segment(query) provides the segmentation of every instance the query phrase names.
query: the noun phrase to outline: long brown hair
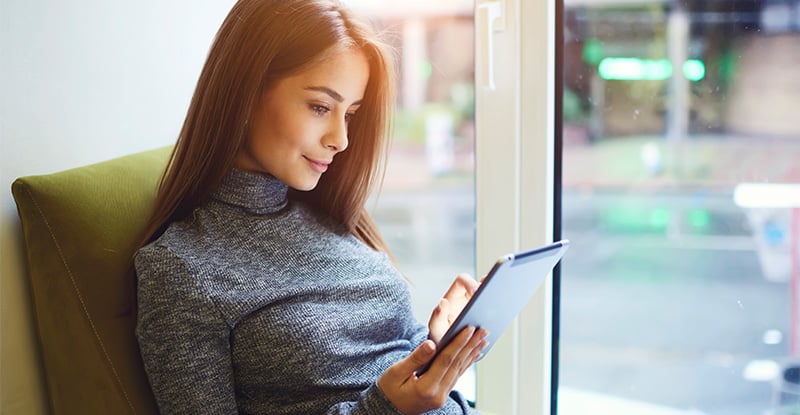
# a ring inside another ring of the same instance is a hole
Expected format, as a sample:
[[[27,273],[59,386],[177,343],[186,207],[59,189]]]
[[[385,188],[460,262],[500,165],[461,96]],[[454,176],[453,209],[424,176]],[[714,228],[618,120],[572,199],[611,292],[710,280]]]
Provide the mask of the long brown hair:
[[[314,190],[307,192],[290,191],[290,198],[303,200],[342,223],[349,231],[375,250],[389,251],[364,206],[369,194],[383,177],[395,92],[394,70],[389,48],[382,43],[369,25],[356,19],[337,0],[239,0],[230,11],[217,34],[200,77],[183,126],[158,190],[154,206],[143,236],[142,245],[157,238],[170,223],[185,218],[219,186],[247,137],[248,118],[263,93],[277,81],[302,71],[343,50],[354,49],[363,52],[369,63],[369,78],[360,110],[351,120],[348,128],[349,146],[323,176]]]

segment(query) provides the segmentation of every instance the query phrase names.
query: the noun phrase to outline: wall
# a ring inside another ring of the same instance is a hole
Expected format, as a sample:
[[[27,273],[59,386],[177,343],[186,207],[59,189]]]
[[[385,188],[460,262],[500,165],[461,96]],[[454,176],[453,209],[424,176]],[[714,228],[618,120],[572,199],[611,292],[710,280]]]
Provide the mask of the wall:
[[[50,173],[172,143],[177,136],[195,84],[214,34],[232,5],[234,0],[140,0],[135,2],[100,0],[3,0],[0,4],[0,167],[0,414],[44,414],[43,383],[37,361],[36,339],[32,320],[29,288],[23,274],[24,265],[19,222],[10,190],[12,180],[21,176]]]

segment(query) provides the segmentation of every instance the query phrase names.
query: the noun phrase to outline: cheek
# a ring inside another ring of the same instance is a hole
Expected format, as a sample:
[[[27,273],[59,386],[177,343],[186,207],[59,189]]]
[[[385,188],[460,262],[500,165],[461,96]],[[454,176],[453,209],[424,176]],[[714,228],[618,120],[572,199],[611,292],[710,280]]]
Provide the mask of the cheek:
[[[268,153],[276,158],[295,158],[295,153],[301,153],[314,143],[324,131],[321,121],[313,116],[304,104],[271,107],[264,108],[259,114],[261,118],[257,124],[257,128],[251,136],[250,148],[264,156]]]
[[[282,109],[272,113],[271,121],[267,127],[269,129],[268,133],[274,145],[285,147],[291,147],[302,141],[308,121],[302,112],[303,108],[299,107],[295,107],[290,109]]]
[[[253,150],[262,154],[268,150],[276,150],[285,146],[285,130],[284,126],[277,122],[271,122],[269,118],[261,121],[255,129],[251,131],[248,142],[249,147]]]
[[[324,131],[319,120],[308,117],[303,117],[296,114],[287,118],[276,126],[274,137],[276,146],[285,149],[290,149],[299,151],[305,150],[319,140]]]

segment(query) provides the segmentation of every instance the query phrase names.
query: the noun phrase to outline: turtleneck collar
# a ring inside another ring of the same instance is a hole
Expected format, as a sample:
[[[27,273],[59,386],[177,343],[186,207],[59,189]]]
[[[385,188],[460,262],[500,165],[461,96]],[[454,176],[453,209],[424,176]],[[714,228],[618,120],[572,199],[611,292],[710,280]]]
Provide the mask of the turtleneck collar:
[[[226,176],[218,189],[212,193],[211,198],[234,206],[240,207],[252,213],[259,214],[268,214],[278,212],[287,205],[288,186],[273,176],[265,174],[252,173],[233,168]]]

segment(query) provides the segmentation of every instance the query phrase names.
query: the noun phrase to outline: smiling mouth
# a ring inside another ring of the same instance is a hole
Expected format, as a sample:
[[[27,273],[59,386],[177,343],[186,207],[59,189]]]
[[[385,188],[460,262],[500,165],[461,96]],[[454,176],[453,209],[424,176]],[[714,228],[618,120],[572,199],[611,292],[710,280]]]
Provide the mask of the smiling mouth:
[[[327,162],[314,160],[304,156],[304,157],[309,163],[312,168],[312,169],[321,174],[322,173],[326,172],[330,163],[331,162]]]

